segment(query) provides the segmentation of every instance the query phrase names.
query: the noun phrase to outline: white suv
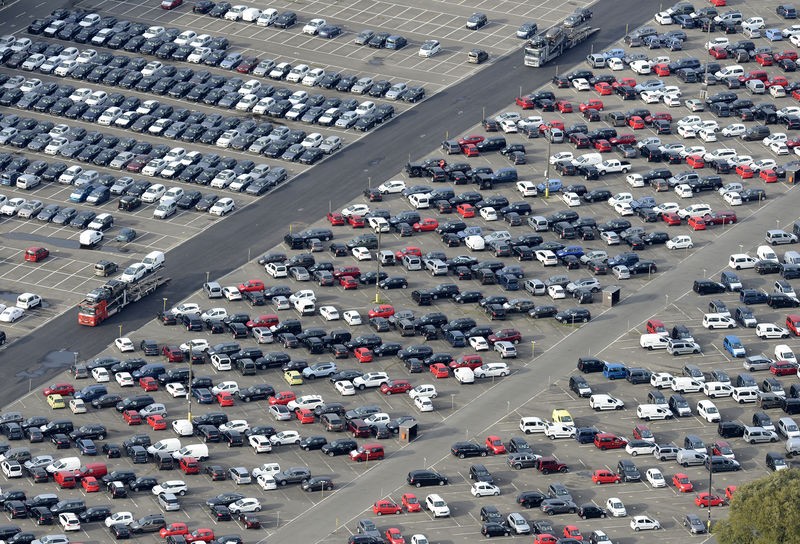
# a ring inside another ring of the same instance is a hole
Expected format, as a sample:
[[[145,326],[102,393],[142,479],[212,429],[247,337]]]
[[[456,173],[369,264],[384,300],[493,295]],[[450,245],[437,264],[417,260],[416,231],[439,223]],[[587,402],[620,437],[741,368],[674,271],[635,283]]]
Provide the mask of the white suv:
[[[450,510],[447,504],[441,496],[437,494],[431,494],[426,496],[425,503],[427,509],[432,512],[434,517],[448,517],[450,514]]]

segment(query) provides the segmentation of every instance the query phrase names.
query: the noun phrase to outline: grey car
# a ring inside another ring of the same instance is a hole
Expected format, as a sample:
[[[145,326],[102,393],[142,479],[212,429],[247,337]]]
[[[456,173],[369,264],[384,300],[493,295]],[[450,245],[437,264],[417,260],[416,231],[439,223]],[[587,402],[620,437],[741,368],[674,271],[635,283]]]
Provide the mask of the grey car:
[[[252,72],[254,76],[266,76],[275,66],[276,64],[273,60],[267,59],[261,61]]]
[[[311,379],[328,377],[338,372],[337,366],[331,362],[323,362],[315,364],[303,369],[302,373],[304,379]]]
[[[362,77],[356,81],[356,82],[350,90],[351,93],[356,94],[365,94],[369,91],[373,84],[373,79],[368,77]]]
[[[280,421],[291,420],[291,412],[286,406],[282,405],[273,405],[269,407],[269,413],[273,416],[275,420]]]
[[[404,83],[397,83],[392,85],[383,98],[390,100],[395,100],[399,99],[402,94],[407,90],[408,86]]]
[[[540,507],[543,512],[549,515],[569,513],[576,513],[578,508],[575,502],[558,499],[544,499],[541,504]]]
[[[702,534],[706,532],[706,527],[701,520],[696,514],[687,514],[683,521],[683,526],[692,534]]]
[[[284,471],[276,473],[273,477],[278,486],[284,486],[290,483],[301,483],[307,480],[311,477],[311,473],[309,469],[304,467],[300,468],[294,467],[296,468],[290,468]]]
[[[236,52],[238,53],[232,53],[228,55],[224,58],[220,64],[221,68],[230,70],[235,68],[241,63],[243,59],[243,54]]]
[[[164,404],[158,403],[153,403],[139,410],[140,415],[144,418],[151,415],[160,415],[166,418],[167,414],[167,410]]]

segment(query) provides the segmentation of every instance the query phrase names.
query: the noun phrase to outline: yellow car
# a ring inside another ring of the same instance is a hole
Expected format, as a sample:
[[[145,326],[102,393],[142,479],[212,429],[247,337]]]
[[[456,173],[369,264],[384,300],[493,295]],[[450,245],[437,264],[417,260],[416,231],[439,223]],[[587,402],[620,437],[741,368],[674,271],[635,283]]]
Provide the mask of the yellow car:
[[[553,422],[562,424],[567,425],[574,425],[574,421],[570,414],[567,410],[563,409],[554,409],[552,413],[552,418]]]
[[[47,401],[49,405],[52,409],[65,409],[65,403],[62,395],[58,394],[52,394],[47,397]]]
[[[284,372],[284,377],[286,381],[289,385],[299,385],[303,384],[303,379],[301,374],[297,371],[292,370]]]

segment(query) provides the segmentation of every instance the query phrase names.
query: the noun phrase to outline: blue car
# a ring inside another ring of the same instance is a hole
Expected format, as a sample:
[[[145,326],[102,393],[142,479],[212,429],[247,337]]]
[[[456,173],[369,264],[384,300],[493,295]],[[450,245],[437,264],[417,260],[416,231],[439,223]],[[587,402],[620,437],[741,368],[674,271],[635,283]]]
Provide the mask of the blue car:
[[[649,196],[645,196],[631,202],[631,206],[634,211],[641,208],[654,208],[657,204],[655,198]]]
[[[193,387],[192,391],[192,395],[197,399],[200,404],[211,404],[214,400],[213,396],[210,391],[206,388],[200,388],[194,389]]]
[[[462,231],[457,232],[457,236],[462,240],[470,236],[482,236],[482,230],[480,226],[470,226]]]
[[[572,255],[579,258],[584,254],[583,248],[580,246],[569,246],[557,251],[556,255],[560,260],[569,255]]]
[[[782,41],[783,39],[782,30],[774,28],[764,30],[764,37],[771,41]]]
[[[623,59],[626,55],[625,50],[620,48],[614,48],[616,49],[611,49],[602,53],[603,58],[607,60],[611,58],[616,58]]]
[[[561,180],[553,179],[548,180],[549,190],[550,193],[557,192],[563,189],[563,185]],[[537,189],[540,194],[545,192],[546,188],[545,183],[544,182],[537,184]]]
[[[97,448],[93,440],[86,438],[81,438],[76,441],[76,445],[82,455],[94,456],[97,455]]]
[[[95,186],[90,184],[79,188],[75,188],[71,194],[70,193],[69,201],[74,202],[84,202],[88,197],[96,188]]]

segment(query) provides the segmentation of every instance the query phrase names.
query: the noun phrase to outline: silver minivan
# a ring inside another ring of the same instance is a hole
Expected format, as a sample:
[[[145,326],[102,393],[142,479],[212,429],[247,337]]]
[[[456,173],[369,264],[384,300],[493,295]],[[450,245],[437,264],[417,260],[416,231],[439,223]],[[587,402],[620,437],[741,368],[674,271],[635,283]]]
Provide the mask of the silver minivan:
[[[222,288],[218,282],[208,282],[203,284],[203,289],[209,299],[218,298],[223,298]]]
[[[158,496],[158,501],[162,508],[166,511],[173,511],[180,510],[180,504],[178,498],[174,494],[170,493],[160,493]]]
[[[791,234],[779,229],[773,229],[767,231],[765,239],[768,243],[772,245],[796,243],[798,240],[797,235]]]

